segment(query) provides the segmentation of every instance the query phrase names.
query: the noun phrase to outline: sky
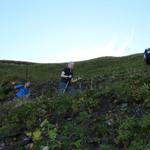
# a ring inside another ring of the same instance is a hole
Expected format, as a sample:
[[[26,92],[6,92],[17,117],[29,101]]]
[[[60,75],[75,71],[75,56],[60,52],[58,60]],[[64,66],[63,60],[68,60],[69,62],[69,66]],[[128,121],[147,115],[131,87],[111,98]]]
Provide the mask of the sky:
[[[105,56],[123,56],[138,53],[142,53],[144,49],[150,47],[150,8],[149,10],[150,0],[0,0],[0,59],[5,60],[16,60],[45,63],[54,63],[85,60]]]

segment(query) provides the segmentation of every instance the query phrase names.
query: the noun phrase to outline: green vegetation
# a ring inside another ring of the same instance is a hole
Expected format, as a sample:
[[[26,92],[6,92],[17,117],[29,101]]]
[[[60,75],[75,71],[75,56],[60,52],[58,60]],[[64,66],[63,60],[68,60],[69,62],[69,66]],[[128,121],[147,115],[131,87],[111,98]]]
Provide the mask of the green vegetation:
[[[60,73],[65,64],[28,64],[20,62],[0,62],[0,73],[1,77],[0,86],[0,99],[1,103],[0,112],[0,148],[8,149],[10,148],[22,150],[29,148],[36,150],[46,149],[55,150],[127,150],[150,150],[150,101],[150,66],[144,64],[142,54],[135,55],[119,58],[107,57],[76,63],[75,76],[80,75],[84,78],[76,86],[82,85],[84,91],[81,92],[81,89],[77,92],[71,95],[62,95],[57,93],[56,89]],[[39,91],[41,92],[28,99],[13,101],[9,100],[13,95],[13,90],[9,81],[17,80],[18,82],[26,80],[26,66],[29,72],[28,77],[33,83],[33,92],[37,93]]]

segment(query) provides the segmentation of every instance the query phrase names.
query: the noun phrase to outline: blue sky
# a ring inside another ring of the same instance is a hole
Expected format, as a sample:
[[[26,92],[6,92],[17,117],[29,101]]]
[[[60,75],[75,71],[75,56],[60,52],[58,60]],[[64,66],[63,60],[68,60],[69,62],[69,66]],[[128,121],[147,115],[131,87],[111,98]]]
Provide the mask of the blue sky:
[[[94,58],[104,56],[123,56],[143,52],[145,48],[150,47],[150,8],[149,10],[150,0],[0,0],[0,59],[19,60],[37,62],[59,62],[76,61]]]

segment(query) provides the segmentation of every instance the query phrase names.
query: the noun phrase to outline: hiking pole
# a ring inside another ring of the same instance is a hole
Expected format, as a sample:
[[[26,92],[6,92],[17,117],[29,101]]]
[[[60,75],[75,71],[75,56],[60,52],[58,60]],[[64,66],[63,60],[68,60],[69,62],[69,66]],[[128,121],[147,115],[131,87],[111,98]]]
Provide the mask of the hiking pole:
[[[68,87],[70,81],[68,81],[65,86],[64,90],[63,91],[63,95],[65,93]]]
[[[81,94],[82,90],[82,82],[79,82],[79,91]],[[78,81],[83,79],[80,77],[77,78]]]
[[[69,84],[71,81],[68,81],[65,86],[64,91],[63,89],[63,93],[65,93],[67,89]],[[76,79],[77,81],[82,79],[83,78],[79,77]]]
[[[26,82],[28,79],[28,64],[26,64]]]

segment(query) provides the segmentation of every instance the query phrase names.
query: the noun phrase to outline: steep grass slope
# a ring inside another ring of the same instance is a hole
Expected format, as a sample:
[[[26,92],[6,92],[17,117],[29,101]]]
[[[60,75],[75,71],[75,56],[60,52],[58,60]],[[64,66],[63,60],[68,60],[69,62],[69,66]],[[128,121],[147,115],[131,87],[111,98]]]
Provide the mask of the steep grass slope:
[[[0,112],[0,149],[35,149],[39,150],[45,148],[51,149],[70,150],[122,150],[126,149],[131,150],[150,150],[150,70],[150,66],[144,65],[142,53],[135,55],[119,58],[108,57],[104,58],[95,59],[88,61],[78,62],[76,65],[75,74],[83,77],[81,84],[84,90],[85,91],[79,90],[80,91],[71,95],[62,95],[55,93],[50,92],[42,94],[30,99],[20,100],[14,102],[5,100],[1,103]],[[28,64],[29,76],[37,88],[41,82],[47,81],[58,82],[60,72],[65,65],[66,64]],[[6,81],[16,79],[25,80],[25,70],[26,64],[22,63],[16,64],[13,62],[0,62],[1,86],[1,94],[4,98],[8,93],[3,88]]]

